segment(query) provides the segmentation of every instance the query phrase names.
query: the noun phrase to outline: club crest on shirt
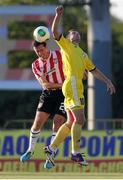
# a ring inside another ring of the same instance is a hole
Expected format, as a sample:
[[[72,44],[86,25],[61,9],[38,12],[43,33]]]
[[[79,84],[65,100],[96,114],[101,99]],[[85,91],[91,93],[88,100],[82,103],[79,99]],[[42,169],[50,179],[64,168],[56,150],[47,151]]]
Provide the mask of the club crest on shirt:
[[[86,53],[84,51],[82,54],[82,58],[85,58],[86,57]]]
[[[48,75],[49,75],[56,71],[55,67],[51,69],[45,74]]]
[[[57,58],[55,58],[53,59],[54,63],[55,64],[59,63],[58,62]]]
[[[40,66],[40,70],[42,73],[44,68],[42,66],[41,68]]]

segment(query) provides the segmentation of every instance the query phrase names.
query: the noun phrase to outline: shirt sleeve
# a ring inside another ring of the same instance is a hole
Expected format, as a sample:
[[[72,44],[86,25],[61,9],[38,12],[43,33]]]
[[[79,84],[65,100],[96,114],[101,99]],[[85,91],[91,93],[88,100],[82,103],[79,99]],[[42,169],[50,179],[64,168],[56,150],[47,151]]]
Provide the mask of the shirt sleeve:
[[[68,39],[65,38],[63,34],[62,33],[59,40],[55,40],[58,45],[60,48],[60,49],[64,50],[68,49],[69,45],[69,43],[70,43]]]
[[[42,76],[42,74],[38,69],[35,64],[36,63],[32,63],[32,71],[34,74],[36,78],[38,78]]]
[[[95,70],[96,68],[94,64],[92,62],[88,56],[84,51],[82,54],[82,58],[84,62],[85,68],[86,70],[91,71]]]

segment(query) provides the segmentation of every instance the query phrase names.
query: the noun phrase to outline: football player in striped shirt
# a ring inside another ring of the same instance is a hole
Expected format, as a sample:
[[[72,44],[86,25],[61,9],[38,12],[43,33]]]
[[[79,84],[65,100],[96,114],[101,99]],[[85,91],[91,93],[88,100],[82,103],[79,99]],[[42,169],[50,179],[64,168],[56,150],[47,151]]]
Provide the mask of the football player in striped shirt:
[[[64,97],[62,91],[62,86],[64,79],[62,64],[61,54],[59,50],[50,51],[47,47],[47,46],[46,42],[41,43],[34,41],[33,44],[33,48],[38,57],[32,64],[32,70],[36,78],[41,85],[42,89],[42,94],[41,94],[35,117],[33,124],[30,131],[30,137],[28,150],[20,157],[20,161],[24,162],[29,160],[33,154],[34,152],[36,143],[40,133],[41,129],[50,116],[54,117],[53,118],[53,132],[51,140],[53,139],[57,131],[61,125],[65,122],[66,118],[66,113],[64,109]],[[46,161],[48,167],[48,161]]]
[[[54,162],[54,150],[57,149],[61,142],[70,134],[71,134],[72,147],[71,160],[81,165],[81,166],[85,165],[84,166],[88,165],[88,163],[80,152],[80,142],[82,127],[85,121],[84,106],[84,97],[83,92],[84,90],[82,81],[85,70],[90,71],[94,77],[95,77],[107,85],[107,89],[111,94],[115,93],[115,88],[111,81],[97,68],[95,66],[91,61],[88,56],[79,46],[80,40],[81,40],[79,32],[73,29],[69,31],[67,36],[66,38],[58,31],[58,27],[61,16],[63,12],[63,7],[59,5],[56,9],[56,13],[53,22],[52,27],[52,31],[57,44],[58,44],[61,50],[62,56],[63,65],[63,69],[65,76],[66,77],[62,87],[62,90],[65,97],[64,104],[67,114],[67,122],[64,123],[59,129],[55,137],[50,146],[46,146],[45,148],[45,152],[47,156],[47,157],[51,162],[53,167],[55,165]]]

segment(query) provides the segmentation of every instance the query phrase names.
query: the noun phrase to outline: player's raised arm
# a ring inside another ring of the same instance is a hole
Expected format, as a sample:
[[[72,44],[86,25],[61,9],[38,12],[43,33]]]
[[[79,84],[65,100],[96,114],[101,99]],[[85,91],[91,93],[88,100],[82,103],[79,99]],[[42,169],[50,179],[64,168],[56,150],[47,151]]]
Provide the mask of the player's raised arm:
[[[63,6],[58,6],[55,11],[56,12],[55,15],[52,25],[52,31],[53,35],[56,40],[59,40],[61,34],[62,33],[58,32],[58,28],[61,17],[62,14],[64,9],[63,10]]]

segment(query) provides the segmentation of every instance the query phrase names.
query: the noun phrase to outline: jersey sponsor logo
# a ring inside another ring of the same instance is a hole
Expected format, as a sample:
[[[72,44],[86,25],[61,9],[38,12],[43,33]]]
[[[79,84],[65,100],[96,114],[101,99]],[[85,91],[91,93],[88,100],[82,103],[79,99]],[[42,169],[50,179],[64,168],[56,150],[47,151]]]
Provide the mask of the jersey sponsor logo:
[[[55,67],[51,69],[45,74],[48,75],[49,75],[56,71]]]

